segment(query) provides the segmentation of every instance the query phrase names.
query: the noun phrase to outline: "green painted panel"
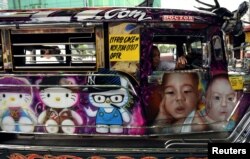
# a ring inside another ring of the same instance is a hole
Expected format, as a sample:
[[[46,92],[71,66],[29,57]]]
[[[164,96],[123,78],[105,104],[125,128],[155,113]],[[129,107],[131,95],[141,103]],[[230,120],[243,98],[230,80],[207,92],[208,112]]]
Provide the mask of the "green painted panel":
[[[85,7],[86,5],[92,7],[111,6],[123,6],[132,7],[137,5],[144,1],[145,0],[9,0],[8,3],[8,8],[11,9],[23,9],[42,8],[58,8],[65,7],[69,8],[78,7]],[[161,1],[162,0],[155,0],[154,5],[156,7],[160,7]]]

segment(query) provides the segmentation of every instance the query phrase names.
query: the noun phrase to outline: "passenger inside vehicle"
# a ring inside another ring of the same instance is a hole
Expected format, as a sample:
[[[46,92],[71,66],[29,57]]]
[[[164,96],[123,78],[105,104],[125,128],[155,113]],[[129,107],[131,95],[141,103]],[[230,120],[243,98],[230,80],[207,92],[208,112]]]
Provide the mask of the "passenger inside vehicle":
[[[169,61],[161,60],[161,58],[160,54],[161,54],[157,46],[153,45],[151,50],[152,60],[152,66],[154,71],[167,71],[176,69],[180,69],[185,68],[185,66],[187,62],[186,58],[183,56],[179,57],[176,62],[174,61]]]
[[[153,40],[153,45],[151,49],[152,63],[152,70],[155,71],[169,71],[177,69],[197,69],[202,68],[203,57],[202,40],[204,38],[200,37],[184,36],[179,37],[173,36],[155,36]]]

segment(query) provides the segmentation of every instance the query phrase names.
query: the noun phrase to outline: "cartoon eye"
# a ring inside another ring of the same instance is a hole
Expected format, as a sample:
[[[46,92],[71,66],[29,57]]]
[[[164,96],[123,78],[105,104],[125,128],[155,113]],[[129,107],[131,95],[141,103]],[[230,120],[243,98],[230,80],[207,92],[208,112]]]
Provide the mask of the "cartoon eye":
[[[106,99],[106,97],[102,95],[93,95],[93,97],[95,101],[95,102],[100,103],[104,103]]]
[[[2,94],[2,97],[5,98],[7,96],[4,94]]]
[[[64,95],[67,97],[69,97],[69,94],[67,93]]]
[[[110,95],[110,100],[115,103],[119,103],[123,101],[123,96],[121,95],[112,95],[111,97]]]
[[[21,98],[24,96],[21,94],[18,96]]]
[[[47,94],[48,99],[50,96],[50,94]]]

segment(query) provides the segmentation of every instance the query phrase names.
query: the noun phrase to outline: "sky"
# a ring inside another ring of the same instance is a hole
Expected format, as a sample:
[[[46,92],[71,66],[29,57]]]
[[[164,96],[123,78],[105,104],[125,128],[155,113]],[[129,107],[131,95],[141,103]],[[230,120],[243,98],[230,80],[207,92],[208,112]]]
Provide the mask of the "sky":
[[[189,9],[198,10],[192,6],[205,7],[206,9],[206,6],[198,4],[195,0],[161,0],[161,6],[165,8],[169,8],[184,9]],[[224,7],[232,11],[236,10],[238,7],[244,0],[223,0],[218,0],[220,4],[221,7]],[[215,0],[200,0],[200,1],[211,4],[215,4],[214,1]],[[245,0],[245,1],[249,1],[247,0]]]

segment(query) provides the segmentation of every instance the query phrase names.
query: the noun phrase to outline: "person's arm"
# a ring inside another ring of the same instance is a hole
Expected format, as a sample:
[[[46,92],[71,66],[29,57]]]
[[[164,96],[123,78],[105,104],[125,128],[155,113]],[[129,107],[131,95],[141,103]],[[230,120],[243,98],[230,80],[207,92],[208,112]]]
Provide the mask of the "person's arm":
[[[187,60],[184,56],[180,56],[177,60],[176,64],[175,69],[181,69],[185,68],[186,64],[187,64]]]

